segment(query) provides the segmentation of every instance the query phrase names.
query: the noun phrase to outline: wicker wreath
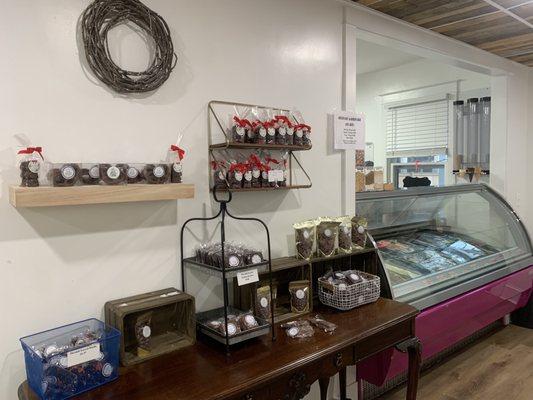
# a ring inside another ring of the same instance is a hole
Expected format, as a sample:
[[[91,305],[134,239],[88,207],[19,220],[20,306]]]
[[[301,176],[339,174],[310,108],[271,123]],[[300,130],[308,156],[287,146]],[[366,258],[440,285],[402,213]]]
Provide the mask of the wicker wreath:
[[[95,0],[84,12],[81,19],[82,38],[88,63],[95,76],[109,87],[119,93],[141,93],[153,91],[160,87],[169,77],[177,62],[177,55],[175,54],[169,28],[165,20],[138,0]],[[131,23],[137,26],[153,38],[155,45],[154,58],[146,71],[140,72],[130,71],[121,69],[111,58],[108,45],[108,32],[118,25]]]

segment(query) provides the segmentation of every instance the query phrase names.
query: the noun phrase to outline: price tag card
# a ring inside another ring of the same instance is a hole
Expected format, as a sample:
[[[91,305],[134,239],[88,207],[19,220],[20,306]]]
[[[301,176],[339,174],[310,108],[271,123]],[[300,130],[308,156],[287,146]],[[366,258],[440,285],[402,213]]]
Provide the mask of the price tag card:
[[[100,346],[99,342],[91,345],[74,350],[67,353],[67,368],[80,364],[91,361],[99,359],[101,356]]]
[[[256,269],[251,269],[253,270],[249,270],[237,273],[237,280],[238,286],[241,286],[257,282],[259,281],[258,270]]]

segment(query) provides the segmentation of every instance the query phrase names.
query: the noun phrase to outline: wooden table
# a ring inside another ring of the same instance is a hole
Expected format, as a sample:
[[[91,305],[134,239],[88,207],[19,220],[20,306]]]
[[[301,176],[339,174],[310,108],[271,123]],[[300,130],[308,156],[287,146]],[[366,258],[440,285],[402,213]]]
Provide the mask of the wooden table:
[[[308,394],[312,383],[318,380],[320,385],[321,399],[326,399],[329,378],[338,373],[340,377],[341,399],[346,400],[346,367],[387,348],[394,346],[409,353],[409,374],[407,400],[415,400],[420,366],[420,352],[419,343],[415,335],[415,318],[419,311],[409,305],[381,298],[375,303],[347,312],[338,312],[321,307],[318,311],[326,319],[339,326],[333,335],[316,330],[313,338],[300,340],[288,338],[283,330],[278,325],[277,340],[273,342],[268,335],[233,349],[231,355],[226,356],[223,348],[209,342],[201,341],[190,347],[122,370],[118,380],[75,398],[81,400],[148,400],[179,400],[184,399],[221,400],[298,400]],[[19,399],[26,400],[38,399],[24,382],[19,389]]]

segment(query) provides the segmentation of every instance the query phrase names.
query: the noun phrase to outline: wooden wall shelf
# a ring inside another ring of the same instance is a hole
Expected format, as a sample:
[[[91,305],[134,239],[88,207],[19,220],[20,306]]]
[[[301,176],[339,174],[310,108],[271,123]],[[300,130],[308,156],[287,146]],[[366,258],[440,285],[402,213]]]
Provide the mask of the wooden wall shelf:
[[[186,199],[194,198],[195,188],[193,184],[185,184],[164,184],[158,185],[140,184],[136,184],[112,186],[107,185],[60,187],[38,187],[34,188],[14,186],[10,186],[10,203],[15,207],[40,207],[97,204],[169,200]]]

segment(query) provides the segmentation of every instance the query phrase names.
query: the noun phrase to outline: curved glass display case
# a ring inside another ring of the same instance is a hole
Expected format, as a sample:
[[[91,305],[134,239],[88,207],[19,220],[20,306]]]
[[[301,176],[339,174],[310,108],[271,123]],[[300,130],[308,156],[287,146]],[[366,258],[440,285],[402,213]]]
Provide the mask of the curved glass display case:
[[[506,201],[488,186],[476,184],[436,188],[419,188],[390,192],[367,192],[358,194],[356,204],[357,214],[367,218],[370,239],[378,250],[385,282],[384,291],[394,299],[412,304],[421,310],[505,276],[533,264],[532,249],[529,237],[520,220]]]

